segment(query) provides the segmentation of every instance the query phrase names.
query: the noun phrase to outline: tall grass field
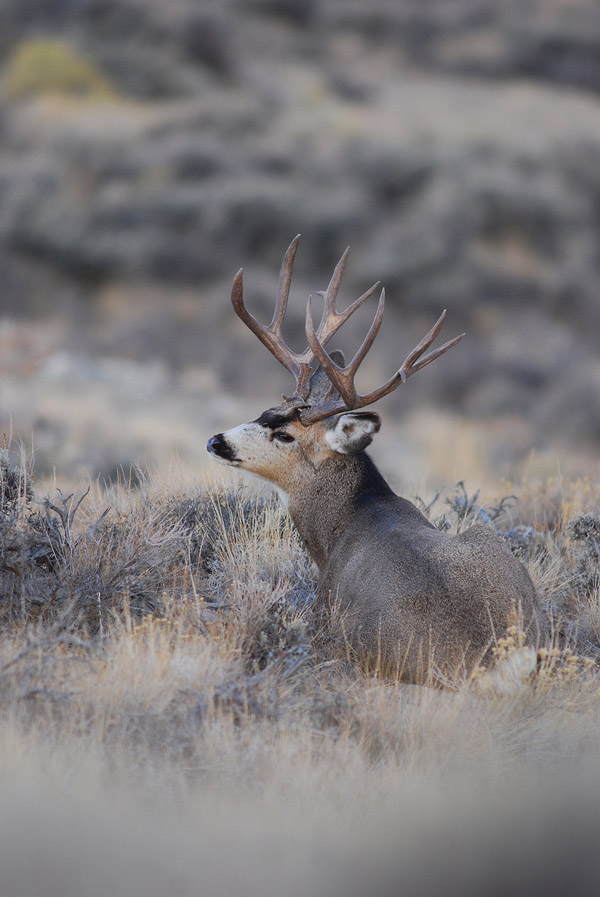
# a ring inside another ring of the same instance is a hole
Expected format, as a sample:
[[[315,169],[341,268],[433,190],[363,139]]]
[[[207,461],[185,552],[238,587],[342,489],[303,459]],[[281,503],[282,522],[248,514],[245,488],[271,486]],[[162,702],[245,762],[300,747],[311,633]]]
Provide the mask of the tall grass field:
[[[553,639],[534,674],[499,689],[475,680],[450,682],[445,689],[417,687],[364,674],[312,627],[311,610],[316,574],[284,510],[268,495],[257,495],[227,480],[188,481],[176,474],[138,474],[136,482],[65,493],[56,488],[37,494],[26,461],[16,466],[5,450],[1,457],[0,570],[2,633],[0,640],[0,894],[10,897],[203,896],[210,897],[378,895],[594,894],[600,874],[596,837],[600,820],[600,488],[586,479],[507,484],[506,494],[485,499],[463,484],[415,500],[439,527],[453,531],[481,519],[504,535],[512,550],[526,563],[553,620]],[[496,647],[499,659],[511,655],[510,638]]]

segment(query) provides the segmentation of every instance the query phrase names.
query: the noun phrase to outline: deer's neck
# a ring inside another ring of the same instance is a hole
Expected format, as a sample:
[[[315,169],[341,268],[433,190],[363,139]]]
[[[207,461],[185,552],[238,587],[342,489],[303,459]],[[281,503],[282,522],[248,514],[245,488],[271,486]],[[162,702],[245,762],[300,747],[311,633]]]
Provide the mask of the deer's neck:
[[[355,455],[334,457],[324,462],[316,471],[310,481],[289,495],[288,510],[310,555],[319,567],[323,566],[334,544],[362,507],[375,500],[395,495],[368,455],[362,452]]]

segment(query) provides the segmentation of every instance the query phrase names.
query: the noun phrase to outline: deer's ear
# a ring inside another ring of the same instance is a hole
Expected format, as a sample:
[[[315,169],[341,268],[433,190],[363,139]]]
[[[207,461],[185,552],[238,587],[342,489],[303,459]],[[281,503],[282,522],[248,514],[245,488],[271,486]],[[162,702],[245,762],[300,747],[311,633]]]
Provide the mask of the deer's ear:
[[[353,454],[364,450],[372,441],[374,435],[379,431],[381,424],[381,417],[376,412],[347,412],[337,416],[334,426],[326,431],[325,438],[331,449],[342,454]]]

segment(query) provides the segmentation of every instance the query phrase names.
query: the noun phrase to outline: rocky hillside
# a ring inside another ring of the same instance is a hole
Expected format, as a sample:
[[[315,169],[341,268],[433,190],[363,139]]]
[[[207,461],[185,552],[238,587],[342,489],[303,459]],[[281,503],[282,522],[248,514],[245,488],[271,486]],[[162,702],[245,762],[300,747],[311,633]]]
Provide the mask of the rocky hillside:
[[[481,422],[502,421],[519,457],[534,447],[574,451],[593,458],[600,443],[600,236],[600,8],[591,0],[394,0],[218,0],[172,0],[6,0],[0,11],[0,279],[2,316],[19,321],[61,321],[67,354],[91,358],[110,356],[142,363],[158,359],[177,372],[195,365],[215,371],[219,387],[249,394],[264,389],[264,372],[277,369],[233,318],[227,298],[232,275],[244,264],[248,302],[268,317],[280,259],[291,237],[302,231],[290,328],[299,342],[306,294],[324,287],[341,250],[352,244],[344,295],[348,300],[377,279],[386,284],[389,306],[380,346],[367,377],[385,377],[446,306],[449,336],[464,328],[469,338],[417,386],[389,400],[390,413],[401,414],[426,402]],[[367,322],[363,318],[342,342],[349,348]]]

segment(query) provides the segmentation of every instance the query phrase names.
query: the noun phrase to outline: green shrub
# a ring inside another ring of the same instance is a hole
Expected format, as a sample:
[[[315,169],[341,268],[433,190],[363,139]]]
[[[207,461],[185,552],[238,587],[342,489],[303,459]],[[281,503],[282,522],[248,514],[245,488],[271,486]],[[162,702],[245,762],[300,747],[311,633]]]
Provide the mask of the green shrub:
[[[109,79],[92,63],[79,54],[65,42],[40,38],[25,41],[18,46],[8,60],[3,73],[3,91],[5,98],[11,100],[51,93],[103,98],[114,96],[115,90]]]

